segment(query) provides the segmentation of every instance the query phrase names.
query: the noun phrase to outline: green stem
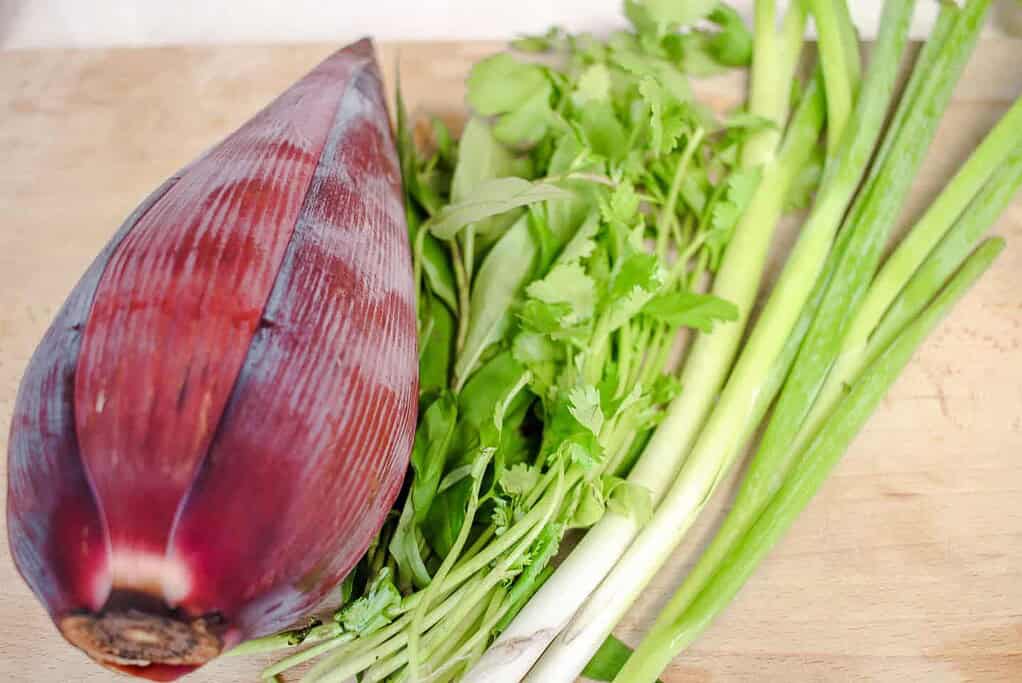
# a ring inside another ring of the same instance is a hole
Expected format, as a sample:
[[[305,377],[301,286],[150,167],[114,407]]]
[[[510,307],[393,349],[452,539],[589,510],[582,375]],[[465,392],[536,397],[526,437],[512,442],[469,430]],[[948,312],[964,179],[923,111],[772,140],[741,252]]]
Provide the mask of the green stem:
[[[682,614],[777,490],[799,451],[791,446],[843,337],[842,328],[871,277],[881,243],[894,218],[943,108],[942,98],[954,85],[953,75],[942,89],[916,91],[919,100],[901,102],[902,127],[888,134],[899,137],[898,144],[884,143],[887,152],[856,201],[847,224],[830,259],[832,272],[814,268],[789,281],[784,277],[800,263],[821,263],[833,236],[833,228],[805,252],[800,248],[815,236],[812,225],[804,230],[763,314],[764,324],[772,324],[783,309],[774,310],[770,303],[797,300],[796,284],[818,278],[816,273],[828,272],[827,292],[814,319],[758,449],[749,466],[732,509],[709,547],[669,604],[666,619]],[[869,130],[878,132],[893,83],[900,48],[873,62],[853,121],[849,123],[842,146],[854,144],[864,129],[863,120],[871,121]],[[912,10],[892,0],[886,4],[881,26],[901,37],[902,48]],[[837,187],[837,179],[846,178],[845,206],[869,154],[864,144],[856,154],[845,154],[845,159],[859,159],[857,173],[846,173],[849,167],[833,166],[828,187]],[[749,354],[759,349],[756,329],[747,347]],[[823,190],[814,213],[829,200],[829,190]],[[749,386],[736,368],[735,379],[739,386]],[[897,23],[885,14],[889,11],[901,13]],[[871,149],[876,135],[863,140]]]
[[[341,631],[340,625],[335,622],[329,622],[312,628],[300,643],[291,643],[294,631],[288,631],[264,637],[246,641],[224,654],[225,657],[246,656],[295,647],[301,645],[307,645],[338,636]]]
[[[479,501],[479,494],[484,472],[492,456],[492,451],[488,449],[479,455],[473,464],[472,487],[461,528],[454,543],[438,569],[429,585],[422,591],[422,598],[412,613],[407,650],[412,682],[418,680],[417,673],[418,660],[417,656],[418,638],[423,629],[423,623],[431,603],[442,589],[444,582],[458,558],[468,538]]]
[[[847,7],[841,8],[846,4],[844,0],[808,0],[818,32],[818,47],[825,83],[827,107],[827,138],[828,152],[832,155],[840,142],[840,138],[852,109],[856,84],[850,81],[851,68],[844,61],[850,56],[844,44],[846,30],[842,28],[841,22],[847,14]]]
[[[978,34],[987,0],[981,0],[968,6],[956,26],[935,63],[937,78],[927,74],[935,83],[918,91],[916,100],[902,100],[898,108],[904,123],[885,140],[886,155],[881,151],[880,168],[874,171],[857,198],[835,247],[838,261],[825,297],[796,360],[796,369],[786,382],[758,450],[751,461],[735,507],[754,516],[760,504],[775,491],[784,477],[794,455],[791,446],[802,426],[839,351],[846,332],[872,279],[884,244],[929,144],[958,77]]]
[[[399,619],[377,632],[350,643],[351,647],[338,652],[316,664],[303,679],[303,683],[341,683],[390,654],[406,646],[408,638],[407,632],[412,614],[407,613]],[[440,605],[431,610],[424,621],[425,628],[429,628],[444,619],[462,604],[465,596],[471,593],[482,579],[475,578],[468,581],[447,596]],[[417,604],[418,599],[414,599],[412,604]]]
[[[867,361],[870,337],[888,309],[927,256],[951,228],[968,236],[966,240],[957,240],[952,262],[957,267],[982,233],[996,220],[1018,187],[1022,170],[1022,159],[1017,141],[1022,139],[1022,99],[1021,97],[986,137],[887,261],[869,288],[866,297],[850,325],[839,354],[799,434],[795,451],[811,437],[843,391],[844,386],[853,379]],[[893,318],[888,325],[888,343],[890,333],[895,332],[926,303],[950,272],[945,268],[941,273],[927,276],[926,296],[911,311]],[[958,223],[966,226],[964,231],[959,230]]]
[[[287,670],[337,648],[350,643],[355,639],[355,633],[343,633],[338,636],[285,658],[266,668],[260,673],[264,679],[270,679]]]
[[[1003,240],[991,240],[974,252],[937,298],[920,314],[864,372],[803,454],[796,468],[715,574],[685,612],[679,616],[662,615],[615,679],[615,683],[645,683],[654,680],[671,659],[695,640],[725,607],[809,502],[922,342],[990,265],[1003,248]]]
[[[667,248],[671,222],[677,220],[675,213],[682,182],[687,172],[691,160],[702,141],[705,132],[700,126],[689,137],[675,171],[666,200],[661,210],[657,226],[657,254],[663,262],[666,258]]]
[[[923,308],[946,278],[958,268],[975,243],[1005,209],[1022,185],[1022,144],[1020,144],[971,203],[955,225],[916,271],[887,311],[878,327],[872,333],[865,356],[870,360],[879,348],[884,348],[903,326]]]

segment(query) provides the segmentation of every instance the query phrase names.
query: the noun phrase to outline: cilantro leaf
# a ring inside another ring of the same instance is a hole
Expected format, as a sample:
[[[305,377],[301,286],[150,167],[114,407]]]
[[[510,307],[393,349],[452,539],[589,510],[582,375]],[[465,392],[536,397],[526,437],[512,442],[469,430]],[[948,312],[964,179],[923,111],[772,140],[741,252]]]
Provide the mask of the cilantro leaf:
[[[675,96],[667,91],[658,80],[650,76],[644,76],[639,84],[639,92],[649,108],[650,114],[649,122],[651,135],[651,146],[657,155],[667,154],[675,148],[681,135],[689,128],[691,119],[689,111],[681,105]]]
[[[599,435],[603,425],[604,417],[600,401],[600,395],[597,389],[591,385],[575,386],[569,394],[569,411],[576,420],[595,435]]]
[[[651,518],[653,505],[652,493],[648,488],[620,478],[606,475],[603,482],[605,496],[608,508],[618,514],[631,517],[640,525],[645,524]]]
[[[584,486],[572,514],[570,524],[571,528],[588,528],[600,520],[604,515],[606,508],[606,502],[601,489],[597,482],[587,482]]]
[[[551,304],[567,304],[570,308],[570,314],[561,317],[561,321],[568,326],[590,318],[594,312],[596,301],[595,285],[582,266],[577,263],[556,265],[543,279],[532,282],[525,291],[531,298]]]
[[[739,311],[733,304],[710,294],[702,294],[689,291],[677,291],[658,296],[649,301],[643,308],[643,313],[659,321],[674,327],[690,327],[705,332],[710,332],[716,322],[725,322],[737,320]]]
[[[609,201],[601,202],[600,210],[604,220],[610,223],[614,222],[628,226],[632,226],[638,215],[639,203],[638,196],[631,182],[626,180],[619,183],[611,194]]]
[[[536,487],[540,479],[540,474],[536,468],[522,463],[520,463],[505,469],[501,474],[500,481],[501,489],[510,496],[521,496],[529,492]]]
[[[611,78],[610,72],[605,64],[599,63],[590,66],[582,73],[576,84],[573,97],[576,106],[582,106],[590,102],[608,102],[610,98]]]
[[[393,619],[391,610],[399,606],[402,598],[400,593],[392,582],[390,569],[384,566],[374,578],[362,597],[339,610],[334,619],[343,626],[345,631],[354,633],[360,636],[370,634],[389,624]]]

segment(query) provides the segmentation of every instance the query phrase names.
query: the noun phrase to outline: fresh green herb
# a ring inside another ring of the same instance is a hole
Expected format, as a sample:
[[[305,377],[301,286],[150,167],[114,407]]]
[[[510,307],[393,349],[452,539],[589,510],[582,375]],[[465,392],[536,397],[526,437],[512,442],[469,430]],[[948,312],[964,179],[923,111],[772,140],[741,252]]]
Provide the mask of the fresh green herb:
[[[680,329],[719,330],[735,323],[740,311],[722,295],[697,292],[696,283],[722,263],[742,212],[759,185],[759,170],[733,168],[734,146],[768,126],[748,115],[722,124],[695,100],[675,41],[694,21],[711,20],[695,28],[703,49],[722,65],[747,60],[748,39],[735,14],[713,2],[680,5],[660,1],[630,4],[637,30],[615,34],[606,42],[556,31],[517,44],[518,48],[558,52],[555,62],[539,64],[503,52],[474,65],[466,87],[473,113],[456,144],[445,127],[434,122],[433,154],[425,155],[412,144],[402,100],[398,97],[398,141],[418,293],[421,379],[420,414],[407,490],[356,574],[364,578],[325,638],[265,671],[268,676],[328,652],[308,674],[313,681],[343,680],[357,673],[367,680],[449,680],[462,676],[552,574],[549,565],[567,529],[590,527],[610,512],[640,524],[651,517],[655,497],[644,485],[623,478],[679,388],[667,374],[673,341]]]

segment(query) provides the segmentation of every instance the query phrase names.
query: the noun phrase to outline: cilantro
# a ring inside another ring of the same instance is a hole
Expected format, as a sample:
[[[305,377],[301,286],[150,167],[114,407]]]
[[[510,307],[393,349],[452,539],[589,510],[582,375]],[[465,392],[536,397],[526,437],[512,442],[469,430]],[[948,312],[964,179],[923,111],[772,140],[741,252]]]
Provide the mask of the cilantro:
[[[687,291],[678,291],[658,296],[647,303],[642,312],[646,315],[675,328],[684,327],[691,327],[704,332],[710,332],[716,322],[724,322],[738,320],[738,310],[734,305],[715,296]]]
[[[577,263],[557,265],[545,278],[533,282],[526,289],[527,294],[534,299],[550,304],[567,304],[570,311],[560,317],[560,321],[569,326],[585,320],[592,316],[596,301],[596,294],[593,280],[587,275],[585,269]]]
[[[603,425],[604,417],[600,403],[600,395],[596,388],[589,385],[575,387],[569,394],[569,411],[576,420],[595,435],[599,435]]]

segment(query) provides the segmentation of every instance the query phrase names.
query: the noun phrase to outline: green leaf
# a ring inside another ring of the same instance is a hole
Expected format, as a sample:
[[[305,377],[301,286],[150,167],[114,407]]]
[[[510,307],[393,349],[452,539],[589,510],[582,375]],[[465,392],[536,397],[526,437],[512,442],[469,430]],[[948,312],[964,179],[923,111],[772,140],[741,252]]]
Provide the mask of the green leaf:
[[[594,471],[602,459],[594,448],[586,446],[576,441],[569,441],[564,443],[563,451],[570,462],[574,465],[578,466],[584,471],[588,473]]]
[[[515,392],[526,369],[509,352],[503,351],[485,363],[466,385],[458,397],[458,405],[462,423],[481,433],[489,431],[493,437],[494,415],[499,412],[506,415],[512,410],[508,404],[512,399],[528,400]],[[496,446],[496,442],[486,442],[483,446]]]
[[[613,277],[608,297],[610,306],[615,306],[618,300],[628,296],[636,288],[651,292],[656,291],[660,286],[662,279],[662,267],[659,259],[653,254],[642,252],[634,252],[621,261],[617,270]]]
[[[659,260],[655,255],[635,250],[619,263],[611,281],[607,296],[602,305],[608,314],[606,332],[612,332],[619,328],[640,312],[645,305],[658,291],[663,282],[663,270]]]
[[[720,31],[712,35],[708,42],[710,51],[721,64],[732,67],[738,67],[747,66],[751,61],[753,49],[753,37],[739,13],[734,8],[722,2],[717,4],[708,17],[710,21],[720,27]]]
[[[651,146],[655,155],[663,155],[672,151],[676,146],[681,135],[691,126],[691,111],[682,106],[676,97],[665,89],[657,79],[651,76],[644,76],[640,82],[639,92],[649,108],[650,116]]]
[[[420,553],[419,542],[419,534],[414,519],[414,510],[411,502],[407,501],[401,513],[397,527],[394,531],[388,546],[388,550],[397,567],[398,573],[398,582],[401,588],[410,591],[413,586],[420,588],[428,585],[431,580],[431,576]]]
[[[362,597],[343,608],[335,615],[335,619],[341,624],[346,632],[351,632],[361,636],[370,634],[389,624],[392,620],[389,610],[398,607],[402,599],[401,594],[393,584],[390,569],[385,566],[372,581]]]
[[[590,66],[582,73],[576,84],[573,96],[574,103],[580,107],[592,102],[609,102],[610,97],[611,79],[610,72],[605,64],[599,63]]]
[[[547,226],[552,234],[562,243],[568,240],[579,228],[588,217],[593,203],[590,199],[596,191],[592,184],[580,181],[566,181],[562,185],[572,191],[572,197],[545,202],[543,206],[547,215]],[[550,159],[547,173],[551,175],[566,174],[574,169],[574,164],[585,152],[580,141],[573,132],[567,132],[559,136],[554,145],[554,150]]]
[[[576,121],[586,145],[597,155],[612,160],[619,160],[628,152],[628,134],[624,127],[615,114],[612,106],[607,102],[589,102],[578,112]]]
[[[562,344],[556,342],[549,336],[540,332],[527,329],[516,335],[512,343],[512,354],[517,361],[529,369],[532,376],[531,387],[534,393],[541,396],[548,396],[556,379],[558,367],[564,360],[566,355]]]
[[[594,239],[599,231],[599,220],[596,213],[591,213],[578,229],[558,256],[555,265],[575,263],[586,259],[594,252],[596,245]]]
[[[536,467],[527,465],[523,462],[504,469],[500,477],[500,488],[509,495],[519,497],[532,491],[540,481],[540,474]]]
[[[446,163],[453,167],[457,161],[457,146],[453,139],[449,129],[441,118],[434,116],[431,119],[431,124],[433,141],[436,146],[439,157]]]
[[[563,397],[557,397],[546,410],[541,455],[555,459],[565,457],[574,462],[585,465],[594,465],[602,460],[602,453],[595,434],[588,426],[582,424],[572,413],[572,404]]]
[[[546,303],[559,304],[567,304],[570,308],[569,314],[560,320],[567,325],[573,325],[590,318],[595,310],[596,298],[595,284],[583,267],[577,263],[556,265],[543,279],[532,282],[526,289],[528,296]]]
[[[690,327],[709,333],[716,322],[727,322],[737,320],[739,311],[733,304],[710,294],[702,294],[689,291],[677,291],[655,297],[644,306],[643,313],[672,327]]]
[[[596,387],[589,385],[575,386],[569,393],[569,411],[574,418],[594,435],[599,435],[603,425],[604,417],[600,401],[600,395]]]
[[[471,477],[466,477],[438,494],[430,508],[422,528],[427,542],[435,553],[441,558],[445,557],[453,546],[464,522],[466,507],[471,496],[472,482]]]
[[[472,223],[538,202],[571,197],[571,193],[561,188],[546,182],[525,180],[517,177],[505,177],[486,180],[473,190],[470,197],[447,205],[426,224],[434,235],[441,239],[450,240],[463,228]]]
[[[552,87],[548,84],[543,88],[539,89],[531,96],[521,102],[517,107],[500,117],[494,128],[494,134],[497,139],[505,144],[516,147],[530,146],[538,142],[546,133],[555,116],[550,106]]]
[[[639,198],[631,182],[623,180],[615,188],[611,194],[609,201],[602,203],[600,209],[604,220],[609,223],[618,223],[628,227],[633,225],[638,216]]]
[[[452,310],[457,310],[457,299],[452,268],[446,251],[434,236],[426,234],[423,241],[422,266],[428,286],[432,292]]]
[[[411,459],[414,476],[409,495],[414,511],[414,521],[418,524],[422,523],[435,495],[446,464],[447,451],[453,437],[458,411],[454,397],[448,392],[444,392],[425,409],[416,433]]]
[[[523,52],[538,53],[547,52],[554,49],[556,41],[562,37],[562,31],[556,27],[551,27],[545,34],[539,35],[526,35],[511,41],[512,48]]]
[[[574,528],[588,528],[600,520],[604,515],[606,508],[606,502],[599,487],[596,482],[587,482],[583,487],[577,504],[573,512],[569,527]]]
[[[512,345],[512,353],[515,359],[527,367],[540,363],[549,362],[559,362],[563,360],[563,353],[560,346],[551,340],[547,335],[527,330],[516,335]]]
[[[585,677],[596,681],[607,682],[613,681],[631,654],[633,650],[613,635],[609,635],[589,662],[581,674]],[[657,683],[663,683],[658,679]]]
[[[549,82],[542,67],[532,64],[521,63],[508,53],[501,53],[476,63],[473,67],[467,81],[467,98],[472,107],[480,113],[487,116],[505,113],[516,109],[523,102],[531,98],[549,86]]]
[[[647,488],[617,477],[604,477],[604,491],[608,509],[620,515],[631,517],[638,525],[644,525],[651,519],[653,505],[652,492]]]
[[[514,158],[508,150],[496,140],[490,127],[484,120],[473,117],[465,124],[458,147],[458,158],[451,184],[451,199],[455,202],[470,198],[477,187],[484,181],[495,178],[513,175],[515,168]]]
[[[631,22],[637,33],[649,33],[656,34],[658,29],[657,22],[650,15],[644,3],[639,0],[625,0],[624,7],[624,11],[626,16]]]

